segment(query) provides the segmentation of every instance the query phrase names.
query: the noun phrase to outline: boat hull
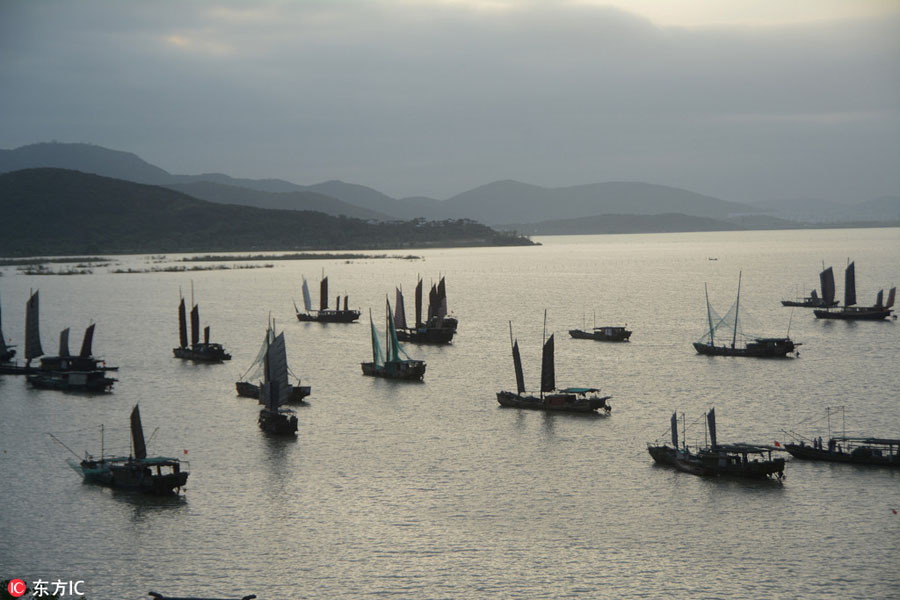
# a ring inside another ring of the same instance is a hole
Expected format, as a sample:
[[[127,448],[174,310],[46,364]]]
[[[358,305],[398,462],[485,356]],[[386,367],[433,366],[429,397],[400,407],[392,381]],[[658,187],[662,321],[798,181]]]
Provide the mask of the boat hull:
[[[648,451],[655,462],[693,475],[709,477],[731,477],[757,479],[782,478],[785,464],[784,459],[780,458],[768,460],[749,460],[738,455],[708,450],[697,453],[681,450],[676,450],[670,446],[664,445],[648,445]]]
[[[829,305],[826,305],[825,301],[821,299],[806,299],[798,301],[782,300],[781,302],[782,306],[789,307],[816,308],[824,308],[837,306],[838,302],[833,302]]]
[[[815,310],[814,313],[817,318],[824,319],[851,320],[869,320],[876,321],[888,318],[892,314],[892,309],[886,308],[865,307],[863,308],[853,308],[834,311],[826,310]]]
[[[597,328],[593,331],[587,331],[575,329],[568,331],[571,337],[577,339],[591,339],[597,341],[622,342],[628,341],[632,332],[621,327],[606,327],[602,328]]]
[[[543,398],[532,396],[528,396],[506,391],[499,391],[497,395],[497,401],[502,407],[515,408],[553,412],[593,413],[602,408],[608,414],[611,410],[606,401],[611,397],[592,396],[580,398],[574,394],[549,394]]]
[[[687,452],[678,451],[669,446],[663,445],[660,446],[648,445],[648,451],[656,463],[665,466],[671,467],[677,470],[691,474],[701,476],[705,474],[704,469],[700,461],[693,455]]]
[[[244,381],[239,381],[235,383],[238,396],[249,398],[259,399],[260,390],[258,385]],[[287,401],[290,403],[302,403],[304,398],[311,394],[311,386],[292,386]]]
[[[178,461],[168,461],[161,464],[167,467],[174,467],[173,471],[164,473],[158,468],[156,473],[153,472],[154,462],[142,462],[129,459],[99,461],[86,460],[77,465],[70,463],[76,471],[81,472],[85,482],[123,490],[135,491],[155,495],[169,495],[175,493],[186,484],[189,473],[181,470]]]
[[[296,313],[298,321],[305,322],[338,323],[350,323],[358,320],[360,316],[360,311],[356,310],[328,310],[324,311],[319,311],[315,313]]]
[[[225,361],[231,359],[231,355],[227,353],[220,344],[199,344],[192,347],[179,347],[173,348],[173,353],[176,358],[198,362],[209,362],[216,363]]]
[[[401,380],[422,380],[426,370],[426,365],[424,361],[414,360],[406,361],[388,361],[381,365],[377,365],[371,362],[361,363],[362,371],[364,375]]]
[[[298,429],[298,420],[295,415],[263,409],[259,414],[258,423],[261,429],[267,433],[277,435],[295,435]]]
[[[451,342],[456,332],[456,328],[444,327],[439,328],[433,327],[425,327],[416,329],[397,329],[397,337],[399,341],[403,341],[421,344],[447,344]]]
[[[64,391],[77,391],[95,393],[101,393],[109,391],[117,380],[113,378],[106,377],[102,371],[72,371],[50,372],[45,371],[27,376],[29,384],[38,389],[48,389]]]
[[[884,466],[896,468],[900,468],[900,454],[884,455],[880,450],[864,447],[858,447],[849,452],[840,452],[836,450],[820,449],[810,446],[794,444],[786,444],[784,449],[795,458],[803,460],[824,461],[863,465]]]
[[[696,351],[700,354],[712,356],[743,356],[767,358],[784,358],[796,350],[796,344],[788,338],[767,338],[748,343],[745,347],[715,346],[697,341],[693,345]]]

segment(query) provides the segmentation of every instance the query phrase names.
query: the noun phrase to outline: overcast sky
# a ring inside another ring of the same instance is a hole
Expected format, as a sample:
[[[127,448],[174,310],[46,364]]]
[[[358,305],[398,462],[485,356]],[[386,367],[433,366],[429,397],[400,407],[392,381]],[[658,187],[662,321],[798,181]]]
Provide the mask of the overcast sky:
[[[224,172],[237,177],[277,177],[307,185],[334,178],[371,186],[396,197],[420,195],[445,198],[495,180],[514,179],[547,187],[622,180],[668,184],[735,201],[806,197],[852,202],[900,192],[900,0],[628,1],[481,1],[321,0],[270,2],[81,0],[77,1],[0,0],[0,149],[43,141],[88,142],[133,153],[173,173]]]

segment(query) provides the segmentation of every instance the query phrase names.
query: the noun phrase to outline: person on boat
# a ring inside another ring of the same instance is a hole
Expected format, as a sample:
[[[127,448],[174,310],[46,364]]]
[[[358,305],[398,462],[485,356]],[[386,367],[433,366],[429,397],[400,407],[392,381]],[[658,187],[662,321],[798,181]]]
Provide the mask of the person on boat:
[[[823,449],[823,443],[821,435],[818,439],[818,449]]]
[[[829,442],[829,452],[834,452],[835,450],[836,441],[834,439],[830,439]]]

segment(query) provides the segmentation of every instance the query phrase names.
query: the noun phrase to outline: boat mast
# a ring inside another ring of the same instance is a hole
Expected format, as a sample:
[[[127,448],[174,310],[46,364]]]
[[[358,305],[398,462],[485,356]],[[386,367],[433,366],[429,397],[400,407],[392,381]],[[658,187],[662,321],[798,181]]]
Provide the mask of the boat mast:
[[[736,304],[734,330],[733,334],[732,349],[734,349],[736,344],[736,335],[738,323],[739,309],[741,278],[742,273],[739,271],[739,284],[738,288]]]
[[[544,317],[542,337],[542,382],[540,394],[541,399],[545,398],[544,397],[544,379],[543,364],[544,360],[543,357],[543,353],[547,350],[545,349],[546,337],[547,310],[545,307]]]
[[[708,297],[708,286],[705,282],[705,288],[707,308],[709,328],[710,340],[710,346],[713,347],[715,346],[714,337],[714,329],[711,316],[711,309]]]

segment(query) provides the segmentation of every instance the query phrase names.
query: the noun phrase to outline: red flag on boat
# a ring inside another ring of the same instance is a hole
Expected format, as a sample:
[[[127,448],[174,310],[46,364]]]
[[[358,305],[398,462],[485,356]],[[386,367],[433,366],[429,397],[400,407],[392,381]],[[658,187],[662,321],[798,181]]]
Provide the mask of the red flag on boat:
[[[896,509],[892,509],[892,513],[895,515],[899,514],[898,513]]]
[[[185,455],[189,454],[188,453],[188,450],[186,449],[183,450],[184,454]]]
[[[781,444],[777,441],[775,441],[774,444],[777,447],[781,447]]]

